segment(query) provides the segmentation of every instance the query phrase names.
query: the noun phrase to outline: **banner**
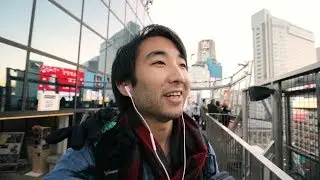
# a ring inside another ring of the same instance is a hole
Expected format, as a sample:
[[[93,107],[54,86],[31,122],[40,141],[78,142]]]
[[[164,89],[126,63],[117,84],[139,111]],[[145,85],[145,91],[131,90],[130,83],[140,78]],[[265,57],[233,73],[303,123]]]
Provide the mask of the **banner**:
[[[42,81],[59,84],[59,86],[48,84],[38,84],[38,90],[43,91],[56,91],[56,88],[60,94],[60,92],[75,92],[79,94],[80,90],[78,87],[77,92],[74,87],[69,87],[71,86],[75,86],[76,84],[77,73],[76,70],[65,68],[55,67],[51,66],[41,65],[40,68],[40,80]],[[80,71],[78,73],[78,80],[77,85],[79,86],[83,86],[84,76],[84,72]],[[61,84],[66,85],[70,85],[68,86],[61,86]]]

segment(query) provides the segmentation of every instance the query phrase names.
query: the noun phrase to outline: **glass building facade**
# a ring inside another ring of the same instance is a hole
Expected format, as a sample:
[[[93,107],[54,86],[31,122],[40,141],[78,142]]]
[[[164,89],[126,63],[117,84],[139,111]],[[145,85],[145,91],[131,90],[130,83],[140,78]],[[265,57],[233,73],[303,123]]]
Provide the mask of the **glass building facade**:
[[[66,109],[71,111],[89,108],[100,108],[105,106],[110,100],[114,100],[110,80],[111,68],[117,49],[126,43],[145,26],[152,23],[147,8],[147,0],[12,0],[8,1],[0,1],[0,115],[9,112],[15,112],[38,111],[38,97],[42,94],[59,94],[60,100],[60,110]]]

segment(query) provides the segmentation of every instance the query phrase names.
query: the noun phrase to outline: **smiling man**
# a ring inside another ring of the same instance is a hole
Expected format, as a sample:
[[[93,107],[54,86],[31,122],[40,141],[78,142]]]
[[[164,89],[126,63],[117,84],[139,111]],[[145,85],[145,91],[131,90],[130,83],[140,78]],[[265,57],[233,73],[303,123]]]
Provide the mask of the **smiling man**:
[[[181,40],[173,31],[166,27],[158,25],[151,25],[144,28],[140,34],[133,38],[130,42],[119,49],[112,67],[112,87],[120,112],[117,120],[112,121],[113,126],[103,133],[97,142],[87,145],[80,150],[68,149],[67,153],[63,155],[60,161],[52,172],[43,179],[65,179],[69,178],[88,179],[173,179],[177,180],[186,179],[190,180],[203,179],[234,179],[228,175],[219,172],[214,152],[211,146],[201,133],[195,121],[183,112],[184,105],[190,89],[190,81],[187,68],[186,50]]]

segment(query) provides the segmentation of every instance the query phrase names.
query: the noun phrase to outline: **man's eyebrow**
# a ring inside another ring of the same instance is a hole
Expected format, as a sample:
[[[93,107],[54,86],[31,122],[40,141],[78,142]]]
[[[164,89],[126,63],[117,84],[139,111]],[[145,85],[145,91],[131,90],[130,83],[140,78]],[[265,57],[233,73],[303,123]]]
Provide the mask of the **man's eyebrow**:
[[[146,59],[152,58],[154,56],[160,55],[165,56],[169,55],[164,51],[160,50],[155,50],[157,51],[153,51],[149,53],[148,53],[146,57],[148,58]]]
[[[157,51],[153,51],[149,53],[148,53],[146,57],[148,58],[146,59],[152,58],[154,56],[160,55],[164,56],[168,56],[168,53],[164,51],[160,50],[155,50]],[[178,55],[179,58],[186,59],[180,52]]]

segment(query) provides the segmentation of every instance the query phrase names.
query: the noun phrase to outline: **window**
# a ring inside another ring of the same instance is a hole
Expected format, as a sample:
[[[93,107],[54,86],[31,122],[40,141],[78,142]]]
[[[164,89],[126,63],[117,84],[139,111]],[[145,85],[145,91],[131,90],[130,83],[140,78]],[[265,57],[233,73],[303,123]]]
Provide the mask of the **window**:
[[[26,55],[26,51],[16,48],[0,43],[0,101],[0,112],[9,111],[16,111],[21,110],[22,104],[22,95],[23,91],[24,79]]]
[[[32,47],[51,54],[68,60],[77,63],[78,45],[79,41],[80,23],[76,21],[68,15],[48,1],[37,1],[37,5],[34,24],[33,32]]]
[[[59,4],[67,10],[78,18],[81,19],[82,2],[82,0],[53,0]]]
[[[109,74],[110,76],[111,72],[112,66],[116,53],[118,49],[118,47],[114,46],[108,46],[107,51],[106,63],[106,74]]]
[[[29,29],[31,16],[32,6],[33,1],[31,0],[23,0],[25,1],[17,0],[12,0],[8,1],[0,1],[0,32],[0,36],[20,43],[26,45],[27,45],[28,39]]]
[[[111,0],[111,9],[116,15],[120,20],[124,22],[125,20],[125,0]]]
[[[129,22],[136,23],[137,19],[136,15],[134,13],[128,4],[126,4],[126,20],[125,24],[127,25]]]
[[[85,5],[84,10],[83,21],[97,32],[102,36],[106,38],[107,37],[108,9],[100,0],[85,0]]]
[[[119,22],[117,18],[112,14],[110,14],[109,27],[109,39],[108,41],[113,45],[118,47],[122,46],[125,42],[125,35],[127,31],[124,28],[123,24]]]
[[[139,19],[141,23],[143,23],[144,17],[144,12],[145,10],[143,5],[140,0],[138,0],[137,7],[137,13],[138,19]]]
[[[148,13],[145,11],[144,21],[144,25],[147,26],[151,24],[152,23]]]
[[[103,105],[103,94],[104,82],[104,78],[103,74],[96,72],[90,71],[86,69],[79,69],[79,74],[80,72],[84,74],[84,77],[83,82],[79,83],[83,86],[80,86],[79,90],[80,92],[79,99],[77,107],[80,108],[95,108],[102,107]]]
[[[31,53],[30,56],[29,66],[30,68],[28,75],[27,101],[26,110],[37,110],[37,98],[39,93],[58,94],[60,95],[60,109],[67,108],[74,108],[75,98],[79,96],[80,90],[78,87],[76,90],[76,83],[79,87],[83,81],[84,75],[82,72],[77,75],[76,66],[55,60],[35,53]]]
[[[137,5],[137,1],[141,1],[139,0],[127,0],[128,4],[129,3],[133,10],[133,12],[136,12]]]
[[[100,49],[102,45],[105,41],[90,30],[83,26],[82,31],[81,44],[80,55],[80,59],[79,64],[89,68],[96,71],[101,70],[99,71],[104,71],[104,67],[99,67],[99,63]]]

